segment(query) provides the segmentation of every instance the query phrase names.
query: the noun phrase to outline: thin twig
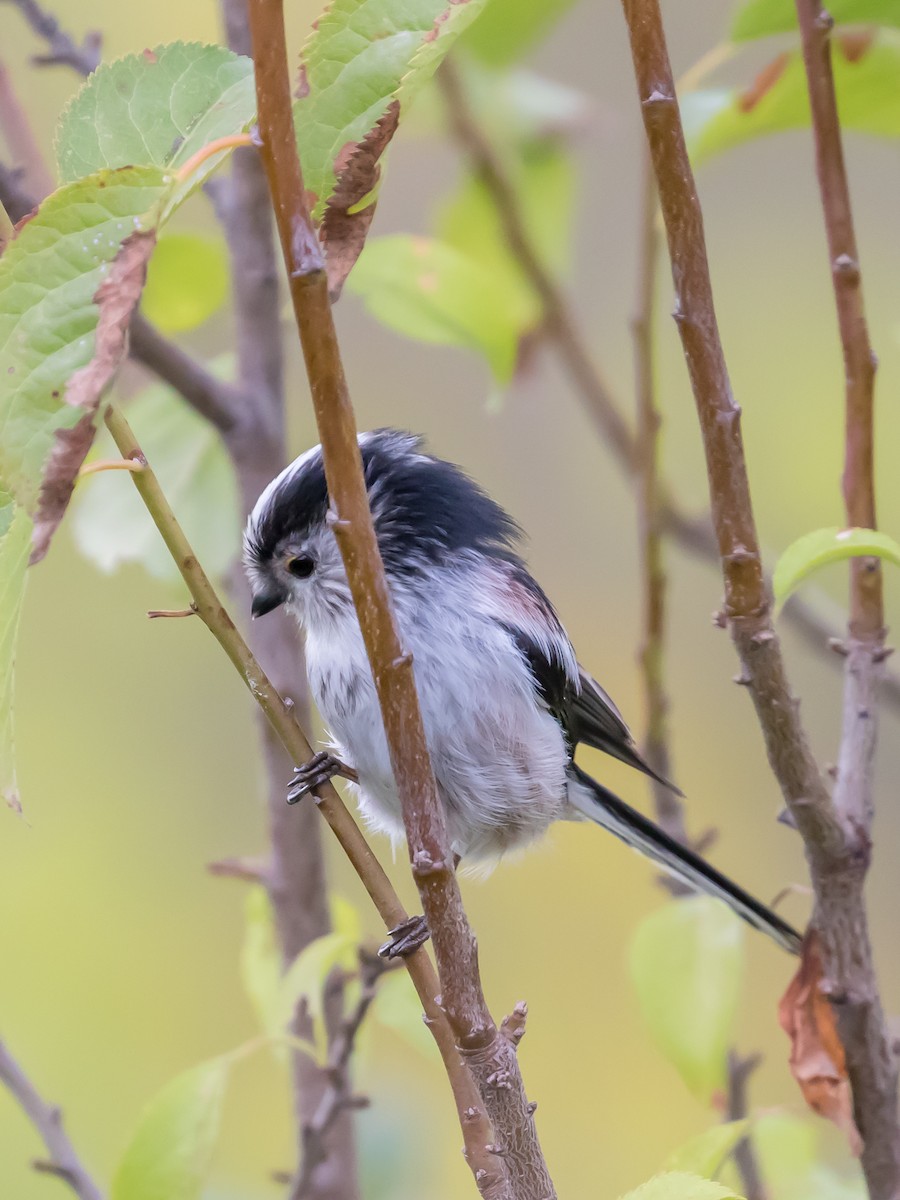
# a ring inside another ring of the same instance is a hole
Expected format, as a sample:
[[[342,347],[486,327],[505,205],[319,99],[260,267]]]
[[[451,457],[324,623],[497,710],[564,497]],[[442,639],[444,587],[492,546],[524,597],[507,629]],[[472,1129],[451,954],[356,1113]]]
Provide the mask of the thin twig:
[[[637,425],[636,483],[643,606],[643,639],[639,656],[643,681],[645,714],[644,756],[659,775],[669,778],[671,770],[667,723],[668,702],[664,674],[666,607],[666,576],[663,559],[663,523],[660,505],[659,466],[659,437],[661,418],[656,400],[655,371],[656,280],[659,238],[655,181],[648,155],[644,157],[640,224],[637,302],[633,323]],[[683,804],[677,794],[654,779],[652,789],[657,817],[668,833],[684,844],[688,844]]]
[[[665,686],[664,666],[666,591],[659,492],[658,447],[661,418],[656,402],[655,373],[657,274],[660,241],[657,188],[648,151],[643,152],[637,302],[633,324],[639,448],[638,467],[639,523],[641,538],[644,603],[644,641],[640,656],[644,683],[646,718],[645,756],[658,773],[670,776],[670,758],[667,723],[668,699]],[[746,1083],[759,1058],[755,1055],[744,1059],[731,1049],[727,1058],[728,1120],[737,1120],[747,1114]],[[681,844],[691,846],[682,799],[653,780],[655,811],[660,824]],[[749,1137],[741,1140],[733,1155],[746,1200],[766,1200],[755,1149]],[[671,888],[675,881],[661,880]]]
[[[331,1042],[328,1069],[330,1085],[322,1096],[315,1112],[303,1129],[303,1147],[300,1165],[291,1189],[291,1200],[309,1200],[314,1195],[312,1184],[315,1168],[328,1157],[327,1138],[338,1117],[349,1108],[358,1106],[357,1099],[353,1095],[348,1067],[359,1031],[377,993],[377,984],[383,974],[394,966],[393,962],[372,954],[360,952],[360,994],[354,1009],[344,1021],[340,1030]]]
[[[33,0],[0,0],[17,8],[35,35],[48,43],[48,53],[35,56],[32,61],[37,65],[66,65],[87,77],[100,63],[101,39],[98,33],[88,33],[81,44],[63,30],[56,18]]]
[[[863,1163],[872,1200],[895,1200],[900,1193],[900,1147],[896,1116],[896,1064],[885,1025],[873,966],[863,888],[870,846],[866,831],[834,804],[815,761],[788,682],[763,575],[740,428],[740,411],[733,399],[716,321],[701,214],[681,123],[658,0],[623,0],[640,100],[666,227],[676,295],[676,316],[691,379],[705,447],[712,507],[725,585],[725,616],[741,662],[741,675],[754,702],[772,768],[805,846],[815,897],[813,923],[821,935],[826,984],[838,1014],[856,1108],[866,1142]]]
[[[847,637],[843,721],[834,804],[857,864],[852,879],[852,896],[844,899],[850,926],[840,938],[821,930],[828,943],[828,972],[854,1098],[854,1117],[863,1139],[862,1166],[872,1198],[900,1196],[900,1128],[897,1117],[898,1064],[884,1022],[867,930],[863,889],[870,858],[874,807],[874,771],[878,724],[878,695],[883,669],[885,640],[881,568],[878,559],[857,558],[850,562],[850,617]],[[796,0],[812,116],[813,138],[845,372],[845,452],[843,492],[847,525],[875,528],[874,435],[874,387],[876,363],[870,344],[865,316],[861,275],[831,62],[831,19],[818,0]]]
[[[508,1172],[510,1188],[500,1179],[498,1191],[523,1199],[551,1200],[555,1193],[539,1144],[513,1045],[499,1034],[484,998],[478,967],[476,943],[463,907],[447,833],[446,817],[437,792],[416,693],[412,658],[399,639],[370,511],[351,404],[332,315],[324,257],[309,213],[294,131],[282,0],[247,0],[255,63],[261,152],[269,184],[322,447],[334,532],[341,552],[381,708],[393,774],[401,804],[413,874],[431,935],[442,989],[442,1001],[462,1052],[466,1055],[503,1152],[498,1171]]]
[[[34,1163],[35,1168],[53,1173],[66,1183],[81,1200],[104,1200],[103,1194],[82,1163],[64,1129],[60,1109],[44,1101],[4,1043],[0,1040],[0,1080],[18,1103],[40,1137],[51,1157],[51,1163]]]
[[[106,423],[122,456],[144,462],[145,470],[129,474],[187,586],[201,619],[221,646],[294,763],[305,763],[314,753],[296,718],[294,707],[288,705],[267,677],[229,616],[176,519],[154,473],[122,414],[112,407],[106,413]],[[467,1066],[462,1062],[446,1014],[437,1000],[441,986],[427,953],[422,948],[404,960],[424,1009],[426,1022],[436,1040],[451,1085],[463,1131],[467,1157],[474,1174],[485,1171],[482,1195],[493,1200],[506,1200],[507,1192],[498,1188],[496,1160],[484,1149],[491,1139],[491,1128]],[[409,919],[388,878],[333,785],[325,782],[315,790],[316,803],[372,900],[388,930]]]
[[[477,119],[452,60],[445,61],[436,75],[448,107],[451,132],[490,194],[509,248],[543,305],[543,327],[567,369],[574,388],[605,445],[610,447],[614,461],[630,474],[634,472],[640,456],[638,441],[596,363],[580,330],[574,310],[543,263],[525,224],[519,197],[500,157]],[[659,526],[684,549],[706,562],[718,562],[718,548],[709,515],[693,516],[684,511],[670,486],[661,480],[658,485]],[[838,631],[822,614],[823,598],[814,602],[795,595],[784,609],[783,618],[813,650],[834,662],[826,644]],[[885,696],[895,708],[900,707],[900,672],[888,671],[885,680]],[[716,55],[702,65],[704,70],[724,59],[724,48],[717,48]]]
[[[732,1050],[728,1057],[728,1082],[726,1119],[731,1122],[741,1120],[748,1116],[747,1087],[749,1079],[761,1061],[759,1054],[742,1057]],[[741,1189],[744,1200],[768,1200],[768,1196],[762,1177],[751,1137],[747,1136],[739,1142],[731,1154],[741,1179]]]

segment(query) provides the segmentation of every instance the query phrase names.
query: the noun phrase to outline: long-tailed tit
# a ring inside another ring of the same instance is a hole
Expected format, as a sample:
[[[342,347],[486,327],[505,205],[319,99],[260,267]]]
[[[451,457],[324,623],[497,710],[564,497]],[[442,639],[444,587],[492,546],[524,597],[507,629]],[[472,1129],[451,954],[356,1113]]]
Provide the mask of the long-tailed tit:
[[[579,663],[555,610],[516,552],[520,530],[508,514],[456,466],[426,454],[419,438],[392,429],[360,435],[359,441],[373,519],[401,638],[412,654],[425,731],[439,792],[445,807],[452,849],[465,864],[489,862],[540,837],[553,821],[589,818],[697,890],[723,899],[737,914],[793,952],[800,936],[777,915],[586,774],[573,760],[578,743],[595,747],[653,777],[615,704]],[[359,804],[369,825],[398,841],[405,833],[377,697],[336,539],[327,521],[329,502],[320,447],[301,455],[265,489],[248,520],[244,554],[257,618],[283,604],[305,629],[307,664],[313,697],[333,736],[335,753],[357,772]]]

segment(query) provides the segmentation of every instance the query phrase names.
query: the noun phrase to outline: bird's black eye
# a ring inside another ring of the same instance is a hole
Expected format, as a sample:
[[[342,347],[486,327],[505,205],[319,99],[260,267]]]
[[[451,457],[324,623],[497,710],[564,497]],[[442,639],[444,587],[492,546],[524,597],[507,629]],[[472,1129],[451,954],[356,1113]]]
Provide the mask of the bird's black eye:
[[[286,565],[290,574],[297,578],[305,579],[311,576],[315,569],[316,564],[314,559],[307,555],[300,555],[289,559]]]

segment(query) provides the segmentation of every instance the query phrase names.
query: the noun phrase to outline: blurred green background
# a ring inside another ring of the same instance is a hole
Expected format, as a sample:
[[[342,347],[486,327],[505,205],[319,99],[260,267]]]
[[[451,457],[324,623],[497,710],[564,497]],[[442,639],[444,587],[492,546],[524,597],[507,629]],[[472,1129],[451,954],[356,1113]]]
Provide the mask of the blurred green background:
[[[18,745],[25,820],[1,814],[0,861],[5,916],[0,934],[0,1030],[44,1093],[63,1105],[69,1130],[88,1163],[107,1179],[145,1100],[172,1075],[255,1034],[255,1021],[237,974],[243,923],[242,884],[209,878],[205,862],[263,848],[262,790],[249,702],[211,638],[195,622],[146,622],[145,609],[181,606],[185,595],[132,567],[107,578],[81,559],[66,528],[30,580],[19,657]],[[532,1014],[520,1058],[560,1195],[612,1197],[652,1173],[674,1147],[713,1119],[651,1045],[636,1007],[625,959],[636,922],[665,901],[650,868],[596,829],[564,826],[524,859],[501,866],[488,881],[463,881],[490,1004],[498,1016],[526,997]],[[360,428],[393,423],[423,431],[436,452],[461,463],[512,511],[530,534],[529,561],[554,599],[586,666],[599,676],[637,731],[642,723],[636,655],[640,611],[633,497],[546,349],[497,407],[486,368],[464,353],[411,343],[377,325],[349,295],[337,314]],[[720,321],[744,428],[760,530],[772,556],[811,527],[840,523],[842,377],[809,137],[797,132],[749,145],[709,163],[699,177]],[[774,820],[780,803],[746,694],[730,682],[736,665],[728,639],[709,620],[721,597],[717,573],[672,551],[669,671],[675,775],[688,796],[691,829],[718,828],[714,862],[764,899],[805,876],[799,840]],[[620,5],[578,3],[532,57],[534,67],[590,96],[590,115],[574,144],[579,180],[572,287],[583,327],[615,391],[631,404],[630,314],[633,307],[641,132]],[[444,1078],[436,1067],[387,1030],[372,1029],[360,1070],[374,1106],[359,1117],[371,1198],[452,1200],[473,1194]],[[896,144],[850,137],[848,153],[873,343],[878,353],[880,521],[888,532],[900,532],[900,476],[890,467],[900,433],[896,208],[900,171]],[[268,1175],[293,1163],[287,1078],[272,1058],[259,1054],[240,1067],[230,1097],[211,1198],[260,1200],[280,1194]],[[765,1056],[751,1086],[755,1105],[801,1112],[775,1010],[793,964],[767,941],[750,934],[737,1042]],[[102,29],[107,57],[179,39],[218,39],[214,3],[123,5],[104,0],[61,0],[54,10],[68,29]],[[459,175],[459,159],[445,141],[409,131],[393,147],[374,232],[429,231],[435,209]],[[900,819],[894,799],[900,763],[897,713],[886,712],[882,725],[876,855],[870,888],[875,943],[889,1013],[900,995],[900,961],[893,951]],[[662,319],[659,348],[666,470],[687,504],[702,506],[707,488],[692,401],[674,326]],[[63,68],[35,72],[26,59],[41,48],[3,5],[2,53],[48,151],[56,116],[78,81]],[[834,756],[840,709],[840,672],[823,655],[812,656],[785,630],[786,651],[820,759]],[[0,1195],[15,1200],[44,1200],[62,1187],[27,1166],[42,1150],[21,1113],[0,1090]],[[729,7],[716,0],[672,0],[664,6],[676,72],[685,69],[726,33]],[[316,440],[298,354],[291,346],[291,440],[297,452]],[[373,940],[379,926],[339,853],[329,844],[334,890],[359,906]],[[589,761],[627,800],[648,807],[646,783],[613,763]],[[220,318],[192,338],[197,349],[211,355],[229,347],[228,318]],[[773,42],[731,64],[719,78],[747,82]],[[295,46],[318,11],[306,0],[290,7]],[[195,197],[179,227],[209,228],[207,204]],[[838,566],[816,581],[841,603],[846,571]],[[838,1136],[822,1126],[825,1154],[843,1155]],[[802,923],[808,901],[790,898],[785,913]],[[402,862],[393,872],[409,905],[413,894]],[[889,623],[896,626],[896,585],[888,574]]]

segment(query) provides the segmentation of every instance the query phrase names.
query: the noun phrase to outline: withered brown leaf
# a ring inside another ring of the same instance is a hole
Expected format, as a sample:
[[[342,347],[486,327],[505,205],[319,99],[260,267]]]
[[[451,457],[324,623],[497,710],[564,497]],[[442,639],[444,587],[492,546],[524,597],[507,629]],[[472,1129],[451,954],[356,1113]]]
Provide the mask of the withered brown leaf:
[[[374,190],[379,180],[381,171],[379,161],[396,130],[399,116],[399,102],[395,99],[367,136],[358,143],[347,143],[341,150],[335,162],[337,185],[326,206],[320,233],[325,252],[330,296],[333,301],[339,297],[343,284],[362,250],[375,213],[375,200],[357,211],[351,211]]]
[[[862,1140],[853,1118],[852,1098],[846,1067],[845,1052],[838,1033],[833,1008],[821,985],[824,977],[818,934],[812,929],[804,939],[800,964],[779,1004],[779,1022],[791,1040],[789,1063],[793,1074],[809,1107],[838,1126],[844,1133],[854,1154],[858,1156],[862,1149]]]
[[[148,262],[156,241],[156,232],[136,231],[123,241],[106,277],[93,297],[99,311],[92,359],[71,377],[65,392],[66,403],[82,412],[83,416],[73,428],[57,431],[53,447],[45,465],[34,523],[31,562],[38,562],[46,553],[51,539],[63,516],[73,491],[78,472],[91,446],[95,432],[95,420],[103,394],[111,382],[126,352],[128,327],[143,288]]]

